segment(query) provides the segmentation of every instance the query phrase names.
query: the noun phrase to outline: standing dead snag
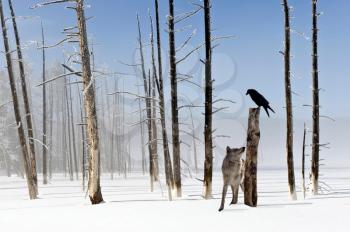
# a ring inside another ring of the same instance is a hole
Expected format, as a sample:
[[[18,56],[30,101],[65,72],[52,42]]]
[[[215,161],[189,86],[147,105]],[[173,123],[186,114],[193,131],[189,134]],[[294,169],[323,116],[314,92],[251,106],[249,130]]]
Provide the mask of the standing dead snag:
[[[150,165],[149,169],[150,173],[151,189],[152,192],[153,190],[153,183],[158,180],[158,176],[156,176],[155,167],[155,163],[156,157],[154,157],[155,154],[152,139],[152,112],[151,101],[150,86],[148,83],[145,68],[144,57],[143,52],[142,37],[141,33],[139,16],[137,14],[138,32],[138,38],[141,61],[142,74],[144,87],[145,96],[146,108],[147,117],[148,139],[149,159]]]
[[[174,17],[174,0],[169,0],[169,9],[168,22],[169,44],[169,53],[170,71],[171,93],[171,103],[172,125],[172,141],[173,155],[174,177],[175,187],[177,192],[177,196],[180,197],[182,196],[181,183],[181,170],[180,145],[179,134],[178,111],[178,107],[177,86],[177,82],[176,59],[175,40]]]
[[[97,117],[95,99],[95,93],[91,71],[90,64],[90,55],[88,46],[88,42],[86,28],[86,21],[84,11],[84,0],[77,0],[77,4],[76,8],[78,25],[80,50],[82,65],[82,74],[84,90],[84,102],[86,115],[87,131],[88,150],[89,160],[89,173],[88,188],[90,200],[92,204],[97,204],[103,201],[100,185],[100,157],[99,138],[97,122]]]
[[[46,66],[45,59],[45,44],[44,31],[42,21],[41,24],[42,44],[42,79],[44,84],[43,85],[43,133],[42,141],[43,145],[42,148],[42,152],[43,158],[42,156],[43,170],[43,184],[47,184],[47,150],[46,137],[47,139],[46,132],[47,123],[46,120],[46,83],[45,85],[46,77],[46,69],[45,64]]]
[[[246,159],[245,163],[244,184],[244,203],[249,206],[256,207],[257,205],[257,162],[258,148],[260,137],[259,120],[260,112],[260,108],[250,108],[249,111],[248,127],[247,136]]]
[[[6,24],[3,9],[2,0],[0,0],[0,11],[2,32],[6,58],[8,74],[10,85],[15,116],[20,145],[24,163],[24,169],[26,174],[26,178],[27,182],[30,199],[37,199],[37,191],[36,176],[33,175],[32,167],[30,163],[27,146],[26,139],[23,127],[19,105],[16,86],[16,82],[14,76],[13,70],[12,59],[8,39]]]
[[[286,146],[287,152],[288,178],[289,193],[292,200],[296,200],[297,198],[295,186],[294,164],[293,157],[293,123],[292,100],[292,95],[290,75],[290,18],[288,2],[287,0],[283,0],[284,11],[285,15],[285,49],[284,53],[285,71],[285,94],[286,104],[287,126]]]
[[[162,64],[161,49],[160,28],[159,23],[158,0],[155,0],[156,23],[157,40],[158,62],[158,70],[159,98],[160,112],[162,131],[163,146],[164,158],[164,164],[166,177],[166,181],[168,189],[168,194],[169,200],[172,200],[172,196],[171,189],[173,188],[174,184],[173,174],[170,154],[169,149],[167,133],[166,127],[165,114],[164,92],[163,85]]]
[[[306,127],[304,122],[303,140],[302,149],[302,186],[303,196],[305,200],[306,187],[305,186],[305,148],[306,132]]]
[[[317,0],[312,0],[312,79],[313,85],[312,83],[313,89],[313,108],[312,119],[313,123],[312,138],[312,164],[311,170],[312,186],[313,184],[312,190],[314,195],[318,195],[318,189],[319,167],[319,95],[318,72],[318,44],[317,39],[318,41],[317,17],[318,17],[317,10]]]
[[[154,169],[154,173],[155,181],[158,181],[159,170],[158,161],[157,130],[156,107],[157,109],[156,93],[155,88],[157,76],[157,71],[155,61],[154,37],[153,22],[152,17],[153,16],[149,15],[150,19],[151,31],[150,41],[151,45],[151,50],[152,72],[152,86],[150,82],[148,87],[152,89],[152,93],[148,94],[153,98],[151,104],[152,102],[152,118],[151,122],[152,126],[152,148],[153,154],[152,154]]]
[[[205,151],[204,174],[204,198],[208,199],[212,198],[212,183],[213,161],[213,157],[212,134],[212,99],[212,79],[211,74],[212,52],[211,42],[210,7],[210,0],[204,0],[204,10],[205,32],[205,49],[206,53],[205,66],[205,120],[204,131]]]
[[[12,0],[8,0],[13,26],[16,43],[16,47],[20,74],[22,91],[23,98],[25,111],[25,117],[27,124],[28,139],[29,145],[29,149],[30,153],[29,153],[32,176],[33,176],[35,184],[35,190],[38,195],[37,177],[36,162],[36,158],[34,140],[34,132],[32,120],[32,115],[30,110],[30,106],[28,93],[26,83],[25,73],[24,68],[23,59],[20,40],[19,34],[17,26],[16,19],[14,11],[12,4]]]

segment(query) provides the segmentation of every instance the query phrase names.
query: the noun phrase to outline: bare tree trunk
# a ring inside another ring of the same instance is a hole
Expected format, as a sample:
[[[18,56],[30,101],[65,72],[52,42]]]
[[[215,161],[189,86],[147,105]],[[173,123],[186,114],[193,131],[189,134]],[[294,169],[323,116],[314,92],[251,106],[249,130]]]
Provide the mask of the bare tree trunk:
[[[19,65],[20,74],[22,91],[24,103],[25,111],[25,116],[27,124],[27,129],[30,152],[29,155],[32,175],[34,179],[36,194],[38,194],[37,174],[36,167],[36,160],[34,140],[34,131],[32,121],[32,115],[30,109],[29,97],[26,84],[26,80],[24,68],[23,59],[20,40],[19,34],[16,22],[16,19],[14,11],[12,4],[12,0],[8,0],[9,5],[10,9],[13,26],[15,36],[17,53]]]
[[[97,123],[97,117],[95,101],[95,91],[93,87],[93,83],[91,71],[90,66],[90,56],[88,46],[87,34],[86,29],[86,24],[84,12],[84,0],[77,0],[77,8],[76,6],[78,24],[80,45],[80,49],[82,64],[82,74],[84,89],[84,100],[85,108],[87,119],[87,133],[88,137],[89,159],[89,180],[88,187],[90,200],[92,204],[100,204],[103,200],[100,185],[100,158],[99,139]]]
[[[143,113],[141,105],[141,100],[139,97],[138,102],[139,113],[140,135],[141,149],[141,153],[142,171],[143,175],[145,174],[146,166],[145,150],[144,143],[144,130],[143,117]],[[137,80],[137,94],[140,95],[139,84],[138,78]]]
[[[302,186],[303,196],[305,200],[306,187],[305,184],[305,148],[306,132],[306,127],[304,122],[303,140],[302,149]]]
[[[151,16],[150,14],[151,34],[151,50],[152,70],[152,86],[150,83],[148,87],[152,89],[152,93],[149,95],[153,97],[152,102],[152,118],[151,122],[152,126],[152,148],[153,156],[152,154],[154,165],[154,171],[155,181],[158,181],[159,169],[158,160],[157,131],[157,126],[156,121],[157,123],[156,114],[156,110],[157,106],[156,97],[155,84],[157,77],[157,71],[155,63],[154,39],[153,21]]]
[[[258,148],[260,137],[259,120],[260,112],[260,108],[250,108],[249,111],[247,138],[246,160],[245,162],[244,185],[244,203],[249,206],[253,207],[257,207],[257,198],[258,200],[257,191],[257,162]]]
[[[30,163],[26,141],[26,139],[23,127],[20,111],[17,93],[16,86],[16,82],[14,77],[12,61],[10,49],[8,39],[6,24],[4,15],[3,8],[2,0],[0,0],[0,10],[2,31],[6,58],[8,74],[10,85],[16,122],[19,139],[24,165],[29,194],[30,199],[37,199],[37,190],[36,177],[34,174],[33,168]]]
[[[311,166],[312,174],[312,182],[313,186],[312,190],[314,195],[318,195],[318,189],[319,167],[319,95],[318,72],[318,44],[317,39],[318,41],[317,17],[318,17],[317,12],[317,0],[312,0],[312,68],[313,90],[313,113],[312,117],[313,121],[312,150],[312,168]]]
[[[156,23],[157,42],[158,62],[158,75],[159,93],[159,97],[160,113],[162,132],[163,147],[164,157],[164,166],[165,170],[166,180],[168,191],[168,196],[169,200],[172,200],[172,192],[171,190],[174,186],[173,172],[172,167],[170,154],[167,134],[165,116],[165,112],[164,91],[163,86],[162,63],[161,49],[160,26],[159,19],[158,4],[158,0],[155,0]]]
[[[206,52],[205,69],[205,122],[204,129],[205,151],[204,174],[204,198],[208,199],[212,198],[212,179],[213,163],[212,130],[212,88],[211,65],[212,61],[211,46],[211,35],[210,4],[210,0],[204,0],[204,10],[205,32],[205,48]]]
[[[157,180],[155,170],[155,165],[154,148],[152,140],[152,115],[150,93],[150,88],[152,87],[147,84],[147,76],[146,76],[144,60],[143,51],[142,39],[140,25],[139,17],[137,14],[138,30],[139,36],[138,40],[140,48],[141,63],[144,86],[146,106],[147,117],[148,137],[148,142],[150,169],[149,167],[150,172],[151,184],[151,191],[153,191],[153,182]]]
[[[191,119],[192,133],[193,147],[194,157],[195,171],[197,175],[198,173],[198,164],[197,149],[196,142],[195,129],[193,117],[192,110],[190,106],[189,108],[190,115]]]
[[[286,144],[287,152],[288,178],[289,193],[292,200],[296,200],[297,198],[295,186],[294,164],[293,157],[293,123],[292,100],[292,95],[290,75],[290,25],[289,6],[287,0],[283,0],[284,11],[285,15],[285,50],[284,54],[285,68],[285,94],[286,104],[287,126]]]
[[[66,104],[67,120],[67,126],[66,130],[68,134],[68,145],[69,157],[68,161],[69,167],[70,180],[73,181],[74,177],[73,168],[72,147],[71,130],[71,119],[69,103],[69,96],[67,88],[68,88],[66,77],[64,77],[64,87]]]
[[[177,196],[180,197],[182,196],[181,183],[181,170],[180,145],[179,134],[178,111],[178,107],[177,86],[177,82],[176,59],[175,40],[174,17],[174,0],[169,0],[168,32],[169,34],[169,51],[170,71],[171,93],[171,100],[172,122],[172,140],[173,156],[174,176],[175,188],[177,192]]]
[[[76,145],[75,131],[74,116],[73,106],[72,91],[71,85],[70,85],[66,87],[70,88],[69,89],[69,100],[70,106],[69,104],[70,117],[71,126],[72,134],[73,157],[74,161],[74,167],[77,181],[79,178],[79,173],[77,156]]]
[[[53,112],[54,106],[53,97],[54,99],[53,92],[53,87],[51,82],[50,87],[49,103],[50,105],[49,117],[50,127],[49,132],[50,130],[49,137],[49,144],[50,144],[48,165],[49,175],[50,180],[52,177],[52,164],[53,146]]]
[[[43,165],[43,184],[47,184],[48,175],[47,174],[47,146],[46,137],[47,139],[46,133],[47,133],[46,129],[47,125],[46,114],[46,87],[45,80],[46,82],[46,77],[45,48],[45,42],[44,31],[43,26],[41,21],[42,42],[42,66],[43,64],[42,71],[42,80],[44,84],[43,85],[43,133],[42,142],[43,144],[42,149],[43,161],[42,159]]]

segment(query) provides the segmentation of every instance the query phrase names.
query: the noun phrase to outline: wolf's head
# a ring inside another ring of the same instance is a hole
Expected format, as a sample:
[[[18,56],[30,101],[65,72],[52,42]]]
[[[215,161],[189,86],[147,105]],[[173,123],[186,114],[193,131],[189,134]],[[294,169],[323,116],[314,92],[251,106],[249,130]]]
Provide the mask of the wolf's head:
[[[230,161],[235,161],[240,162],[242,156],[245,150],[245,147],[237,148],[230,148],[228,145],[226,149],[227,154],[225,154],[229,157]]]

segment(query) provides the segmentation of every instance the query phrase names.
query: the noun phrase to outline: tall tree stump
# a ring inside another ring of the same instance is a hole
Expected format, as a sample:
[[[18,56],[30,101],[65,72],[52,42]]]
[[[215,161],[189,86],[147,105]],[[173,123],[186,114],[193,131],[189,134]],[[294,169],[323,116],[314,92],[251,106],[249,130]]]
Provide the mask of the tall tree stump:
[[[247,134],[246,158],[245,164],[244,183],[244,203],[249,206],[254,207],[258,206],[257,205],[257,160],[258,148],[260,137],[259,120],[260,112],[260,108],[250,108],[249,111],[248,127]]]

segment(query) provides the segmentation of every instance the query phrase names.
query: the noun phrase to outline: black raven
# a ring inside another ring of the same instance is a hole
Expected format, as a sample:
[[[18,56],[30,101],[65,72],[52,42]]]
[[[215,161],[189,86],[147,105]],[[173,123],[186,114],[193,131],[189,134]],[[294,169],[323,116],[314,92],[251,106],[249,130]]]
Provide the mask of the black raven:
[[[251,99],[259,106],[257,107],[263,107],[266,112],[269,118],[269,114],[268,109],[269,109],[274,113],[275,113],[273,109],[269,106],[269,102],[257,91],[254,89],[248,89],[246,93],[246,95],[250,95]]]

